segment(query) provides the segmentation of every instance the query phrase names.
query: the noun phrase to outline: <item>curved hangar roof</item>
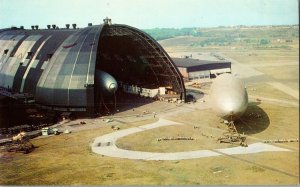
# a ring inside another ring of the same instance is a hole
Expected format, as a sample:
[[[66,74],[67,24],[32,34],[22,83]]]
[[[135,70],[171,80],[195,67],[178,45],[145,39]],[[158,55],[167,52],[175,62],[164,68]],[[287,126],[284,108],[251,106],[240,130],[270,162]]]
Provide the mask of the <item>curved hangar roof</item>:
[[[113,76],[118,80],[126,83],[144,86],[152,86],[150,85],[170,87],[184,99],[185,95],[185,89],[181,75],[169,56],[157,42],[144,32],[129,26],[116,24],[110,25],[102,25],[90,26],[82,29],[38,30],[24,30],[18,29],[0,30],[0,89],[11,94],[20,93],[25,93],[31,95],[35,98],[36,103],[53,109],[65,111],[80,111],[93,110],[95,101],[94,81],[95,79],[95,69],[99,69],[105,71]]]

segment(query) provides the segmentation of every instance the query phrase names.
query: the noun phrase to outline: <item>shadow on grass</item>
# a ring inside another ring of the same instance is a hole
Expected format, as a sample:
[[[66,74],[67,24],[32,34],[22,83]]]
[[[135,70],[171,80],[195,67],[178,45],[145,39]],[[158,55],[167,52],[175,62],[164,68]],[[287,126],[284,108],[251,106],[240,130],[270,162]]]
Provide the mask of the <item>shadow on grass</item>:
[[[269,124],[270,124],[270,120],[267,114],[263,109],[258,106],[260,104],[258,103],[249,103],[249,105],[246,111],[243,116],[239,119],[235,121],[235,125],[238,132],[240,133],[244,133],[248,135],[253,134],[259,133],[263,131],[268,128]]]

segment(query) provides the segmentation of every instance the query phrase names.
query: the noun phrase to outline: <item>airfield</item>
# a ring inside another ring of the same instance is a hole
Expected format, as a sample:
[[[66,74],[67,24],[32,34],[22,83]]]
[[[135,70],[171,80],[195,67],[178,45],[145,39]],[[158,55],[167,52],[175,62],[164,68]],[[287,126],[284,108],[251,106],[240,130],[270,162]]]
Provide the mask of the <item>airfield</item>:
[[[121,110],[116,114],[102,117],[70,120],[64,120],[54,125],[63,131],[67,129],[72,133],[55,136],[40,136],[30,141],[37,147],[31,154],[0,152],[0,167],[1,173],[0,184],[7,185],[153,185],[290,185],[299,184],[299,142],[279,143],[264,143],[265,140],[288,139],[299,138],[299,43],[297,39],[285,45],[289,47],[281,47],[282,43],[270,43],[277,47],[267,48],[255,48],[243,43],[226,46],[213,45],[204,47],[190,45],[191,42],[196,42],[200,38],[188,37],[178,37],[160,41],[160,43],[171,57],[180,57],[192,54],[193,58],[204,59],[210,58],[212,51],[232,62],[232,73],[239,77],[245,82],[249,97],[249,106],[242,119],[236,122],[236,126],[239,132],[247,136],[246,141],[249,146],[236,154],[229,150],[244,149],[238,145],[217,143],[217,139],[226,131],[226,125],[211,111],[209,93],[210,83],[203,83],[200,88],[193,87],[190,83],[186,84],[187,93],[193,94],[198,101],[194,103],[170,103],[141,98],[133,98],[124,104],[130,107],[126,110]],[[100,147],[106,148],[112,147],[111,143],[118,149],[138,153],[148,153],[165,155],[165,159],[153,157],[144,157],[124,158],[95,151],[94,147]],[[204,150],[211,154],[201,157],[172,159],[172,153],[190,153]],[[157,141],[162,137],[193,137],[194,140]],[[136,129],[135,133],[128,133],[123,136],[116,136],[131,129]],[[96,142],[97,138],[103,137],[102,141]],[[111,133],[113,141],[107,137]],[[121,128],[114,131],[113,126]],[[257,151],[264,147],[263,151]]]

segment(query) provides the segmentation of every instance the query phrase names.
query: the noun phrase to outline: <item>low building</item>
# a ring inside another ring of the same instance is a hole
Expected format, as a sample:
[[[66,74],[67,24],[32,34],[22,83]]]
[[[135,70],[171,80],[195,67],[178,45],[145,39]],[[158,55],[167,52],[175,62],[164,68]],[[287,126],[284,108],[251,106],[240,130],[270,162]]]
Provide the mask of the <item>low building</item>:
[[[185,81],[190,81],[197,80],[208,81],[212,78],[215,78],[217,74],[218,75],[224,73],[231,73],[231,62],[227,61],[213,61],[203,60],[188,58],[172,58],[175,64],[179,70]]]

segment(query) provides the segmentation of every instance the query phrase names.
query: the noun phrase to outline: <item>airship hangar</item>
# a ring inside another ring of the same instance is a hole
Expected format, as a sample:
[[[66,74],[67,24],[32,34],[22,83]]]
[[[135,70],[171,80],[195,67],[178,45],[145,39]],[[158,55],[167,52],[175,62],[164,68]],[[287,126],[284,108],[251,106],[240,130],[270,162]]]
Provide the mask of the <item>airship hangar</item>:
[[[158,90],[163,94],[168,94],[180,100],[184,101],[186,93],[182,76],[173,61],[159,44],[146,33],[130,26],[117,24],[112,24],[110,19],[105,19],[103,24],[99,25],[88,24],[88,27],[80,29],[74,23],[71,28],[67,23],[65,28],[59,28],[55,25],[50,25],[45,29],[41,29],[37,26],[32,26],[32,29],[23,29],[25,27],[5,29],[0,30],[0,91],[2,95],[16,99],[26,103],[33,103],[40,108],[55,111],[80,112],[91,116],[98,112],[100,106],[107,94],[109,88],[105,85],[110,78],[114,79],[118,82],[118,86],[124,90],[132,90],[140,88],[139,92],[158,92]]]

